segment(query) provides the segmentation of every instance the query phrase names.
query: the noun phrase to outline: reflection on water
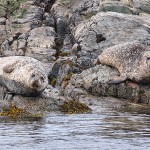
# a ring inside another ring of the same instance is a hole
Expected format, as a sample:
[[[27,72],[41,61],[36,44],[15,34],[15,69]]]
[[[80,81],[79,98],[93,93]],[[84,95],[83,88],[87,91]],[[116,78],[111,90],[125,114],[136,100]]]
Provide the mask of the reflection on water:
[[[0,119],[0,149],[7,150],[65,150],[80,150],[84,149],[91,150],[115,150],[139,150],[150,149],[150,115],[143,113],[140,114],[136,112],[125,112],[108,109],[102,109],[98,112],[94,112],[90,114],[67,115],[56,113],[50,113],[47,117],[40,119],[31,118],[27,118],[20,120]]]

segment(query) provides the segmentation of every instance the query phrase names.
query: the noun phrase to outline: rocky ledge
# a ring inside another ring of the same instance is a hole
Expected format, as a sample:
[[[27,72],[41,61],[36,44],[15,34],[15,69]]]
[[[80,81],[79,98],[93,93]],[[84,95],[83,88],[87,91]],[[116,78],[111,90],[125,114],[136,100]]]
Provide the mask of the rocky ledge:
[[[2,87],[0,95],[1,99],[0,107],[3,112],[4,106],[7,110],[8,106],[12,105],[27,112],[34,114],[44,114],[49,111],[60,110],[60,107],[65,103],[72,100],[78,100],[85,103],[90,107],[97,104],[101,107],[100,103],[111,106],[114,105],[121,107],[126,103],[129,107],[134,103],[146,106],[150,106],[150,86],[149,82],[146,84],[138,83],[128,80],[118,84],[108,84],[107,82],[110,78],[119,74],[117,69],[104,65],[95,66],[93,62],[104,50],[115,45],[131,42],[138,42],[147,46],[150,47],[150,4],[148,0],[133,0],[133,5],[123,0],[81,0],[42,0],[19,0],[19,5],[12,4],[9,8],[13,10],[13,13],[7,12],[0,2],[0,54],[2,57],[11,56],[30,56],[42,62],[48,75],[49,80],[49,84],[40,97],[25,97],[14,93],[10,93]],[[149,57],[150,52],[146,53]],[[7,4],[2,1],[3,5]]]

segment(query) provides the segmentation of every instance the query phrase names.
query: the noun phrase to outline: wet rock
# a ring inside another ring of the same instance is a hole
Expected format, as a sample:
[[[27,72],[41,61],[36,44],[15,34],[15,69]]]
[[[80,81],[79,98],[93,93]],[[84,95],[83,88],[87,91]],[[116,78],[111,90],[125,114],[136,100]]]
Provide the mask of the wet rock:
[[[67,56],[65,57],[61,57],[54,62],[56,63],[54,63],[51,71],[49,75],[49,79],[52,86],[55,86],[61,90],[59,91],[62,91],[66,85],[67,84],[68,84],[70,79],[72,75],[73,74],[79,72],[79,70],[77,66],[76,65],[76,57],[72,56],[68,57]]]
[[[53,111],[57,111],[59,110],[61,105],[63,105],[66,100],[62,97],[57,96],[53,97],[41,98],[43,97],[28,97],[18,96],[14,96],[13,101],[11,103],[17,106],[17,107],[22,109],[32,114],[42,114],[42,115],[47,113],[48,112]]]
[[[43,25],[53,27],[55,26],[55,22],[54,17],[52,14],[46,13],[43,15]]]
[[[66,33],[67,31],[67,21],[65,17],[61,16],[59,17],[58,17],[56,22],[57,24],[56,29],[58,36],[60,39],[61,40],[63,41]]]
[[[74,95],[81,95],[80,93],[85,90],[94,95],[99,97],[100,96],[114,97],[118,98],[127,99],[131,101],[132,102],[139,103],[150,104],[149,101],[150,98],[148,93],[149,93],[150,86],[149,85],[145,86],[147,85],[138,84],[130,81],[123,82],[125,83],[115,84],[107,84],[107,80],[108,82],[111,77],[113,77],[120,74],[118,72],[116,69],[105,66],[100,65],[86,70],[84,71],[80,74],[73,75],[71,79],[70,84],[66,87],[65,91],[65,95],[70,96],[77,90],[74,89],[81,89]],[[145,101],[144,99],[145,96]]]
[[[58,96],[58,91],[53,89],[49,86],[40,96],[36,97],[26,97],[21,95],[17,95],[10,93],[7,92],[5,88],[1,87],[0,88],[0,98],[1,96],[0,105],[0,112],[8,110],[12,107],[10,106],[14,106],[30,114],[35,115],[44,115],[49,112],[52,111],[58,111],[63,104],[68,100],[60,96]]]
[[[118,75],[118,71],[106,66],[99,66],[93,67],[93,60],[106,48],[124,42],[134,41],[136,40],[150,46],[150,20],[148,15],[141,16],[126,15],[122,13],[135,14],[134,8],[123,0],[119,1],[113,0],[104,0],[100,5],[99,0],[70,0],[66,1],[58,0],[35,0],[31,1],[27,1],[21,5],[20,9],[25,10],[24,15],[19,9],[17,16],[7,19],[5,18],[5,12],[0,13],[0,16],[4,16],[0,20],[0,55],[6,56],[17,55],[24,55],[33,57],[44,63],[47,73],[49,73],[49,81],[53,88],[47,88],[44,94],[47,95],[35,98],[31,97],[25,97],[9,94],[5,94],[1,97],[13,101],[17,106],[33,113],[54,110],[65,100],[57,95],[60,94],[82,101],[86,100],[90,106],[92,104],[97,105],[99,100],[103,100],[99,96],[106,96],[117,97],[124,101],[122,98],[129,99],[130,101],[148,104],[150,103],[149,85],[140,85],[129,81],[116,85],[109,85],[106,83],[109,78],[113,76]],[[149,7],[147,4],[147,0],[133,0],[135,7],[140,14],[144,12],[149,12]],[[104,98],[103,104],[107,105],[110,100]],[[100,11],[114,11],[120,13],[105,12],[97,13]],[[114,107],[120,105],[119,103],[115,104],[113,103]],[[89,93],[97,96],[95,97],[90,95]],[[80,73],[81,74],[73,75],[76,73]],[[54,88],[55,86],[58,90]],[[112,101],[116,102],[114,99]]]
[[[55,46],[55,42],[54,42],[56,34],[53,28],[51,27],[41,27],[31,30],[31,32],[29,34],[28,41],[28,45],[26,46],[31,47],[46,47],[51,48]]]

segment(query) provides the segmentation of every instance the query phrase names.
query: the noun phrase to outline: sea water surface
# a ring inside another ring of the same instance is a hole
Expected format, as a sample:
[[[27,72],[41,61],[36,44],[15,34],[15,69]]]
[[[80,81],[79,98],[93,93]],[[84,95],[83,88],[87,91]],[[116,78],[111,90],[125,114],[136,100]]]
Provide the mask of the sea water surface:
[[[0,149],[3,150],[86,150],[146,150],[150,150],[150,114],[143,112],[125,110],[123,111],[115,110],[112,108],[99,108],[99,111],[92,112],[87,114],[70,114],[54,113],[50,113],[46,116],[42,118],[31,118],[17,119],[0,118]]]

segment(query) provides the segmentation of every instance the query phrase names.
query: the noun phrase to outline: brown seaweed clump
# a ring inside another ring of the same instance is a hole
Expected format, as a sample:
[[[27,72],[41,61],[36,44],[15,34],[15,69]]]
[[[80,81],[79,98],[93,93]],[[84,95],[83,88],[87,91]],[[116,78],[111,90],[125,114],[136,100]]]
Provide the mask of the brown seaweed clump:
[[[72,114],[87,113],[91,111],[91,110],[88,106],[83,103],[80,102],[76,100],[71,100],[67,102],[66,102],[61,106],[60,111],[65,113],[68,114]]]

